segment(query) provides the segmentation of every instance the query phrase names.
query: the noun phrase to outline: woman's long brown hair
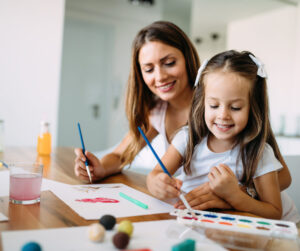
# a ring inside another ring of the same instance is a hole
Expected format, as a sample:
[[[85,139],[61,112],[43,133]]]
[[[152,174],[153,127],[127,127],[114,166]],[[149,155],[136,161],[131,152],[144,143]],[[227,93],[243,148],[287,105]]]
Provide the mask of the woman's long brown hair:
[[[144,82],[138,58],[140,50],[147,42],[158,41],[173,47],[181,51],[185,58],[189,84],[193,89],[193,83],[197,73],[198,68],[200,64],[197,52],[192,43],[185,33],[177,26],[171,22],[161,21],[157,21],[142,29],[137,35],[133,42],[132,51],[132,56],[130,73],[128,81],[126,96],[126,113],[129,124],[129,132],[132,140],[121,156],[121,165],[124,166],[131,163],[135,156],[140,151],[144,144],[143,140],[137,128],[139,126],[146,132],[149,130],[150,126],[149,118],[150,112],[155,106],[158,100],[158,99],[150,90]]]
[[[241,157],[243,168],[243,174],[240,181],[245,185],[250,185],[251,183],[259,162],[262,157],[266,142],[271,146],[277,159],[285,166],[285,163],[281,154],[270,124],[269,112],[269,108],[266,79],[257,75],[258,67],[249,56],[250,52],[245,51],[241,52],[231,50],[218,54],[209,60],[207,65],[202,73],[199,83],[194,93],[191,109],[188,122],[189,126],[189,136],[186,154],[184,160],[184,169],[187,174],[191,174],[190,165],[194,151],[195,146],[201,142],[203,138],[209,135],[209,131],[206,125],[204,117],[205,107],[204,98],[205,100],[205,75],[218,71],[235,73],[251,81],[251,85],[249,97],[250,107],[248,122],[244,130],[239,134],[235,146],[240,146],[239,156]]]

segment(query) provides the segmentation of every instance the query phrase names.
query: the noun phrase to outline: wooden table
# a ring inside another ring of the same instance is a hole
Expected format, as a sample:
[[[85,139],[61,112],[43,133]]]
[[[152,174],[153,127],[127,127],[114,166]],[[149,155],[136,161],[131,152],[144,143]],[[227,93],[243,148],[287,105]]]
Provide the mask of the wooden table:
[[[9,203],[9,197],[0,197],[0,211],[9,217],[9,222],[0,222],[0,232],[8,230],[19,230],[40,229],[90,225],[92,223],[97,221],[89,221],[82,218],[77,214],[62,201],[55,196],[51,191],[43,191],[41,195],[41,202],[33,205],[18,205]],[[83,184],[74,176],[74,163],[75,155],[72,148],[57,147],[53,152],[50,157],[46,157],[38,156],[35,148],[6,148],[4,153],[0,153],[0,159],[6,162],[23,161],[41,161],[44,165],[44,173],[42,177],[69,184]],[[129,171],[124,171],[123,173],[111,176],[100,182],[103,183],[123,183],[145,193],[149,194],[146,187],[146,176],[144,175]],[[161,214],[129,217],[125,217],[133,222],[169,219],[175,218],[167,213]],[[2,251],[2,244],[0,235],[0,251]],[[118,218],[116,222],[119,222],[125,218]]]
[[[82,218],[77,214],[62,201],[49,191],[43,191],[41,195],[41,203],[30,205],[16,205],[9,202],[9,197],[0,197],[0,211],[9,217],[9,222],[0,222],[0,231],[13,230],[21,230],[38,229],[55,228],[77,226],[85,226],[97,221],[88,221]],[[44,165],[44,170],[43,177],[64,183],[73,184],[82,184],[75,176],[73,171],[75,155],[72,148],[57,147],[49,157],[42,157],[37,155],[35,148],[23,148],[18,147],[14,148],[6,148],[4,152],[0,154],[0,159],[7,162],[22,161],[41,161]],[[146,187],[146,176],[144,175],[129,171],[123,171],[122,174],[113,175],[100,182],[103,183],[123,183],[145,193],[149,194]],[[167,214],[160,214],[129,217],[125,217],[133,222],[171,219],[175,218]],[[0,236],[0,251],[2,250],[1,234]],[[119,222],[125,218],[118,218],[116,222]],[[239,214],[250,215],[244,213]],[[228,212],[231,213],[238,213],[236,212]]]

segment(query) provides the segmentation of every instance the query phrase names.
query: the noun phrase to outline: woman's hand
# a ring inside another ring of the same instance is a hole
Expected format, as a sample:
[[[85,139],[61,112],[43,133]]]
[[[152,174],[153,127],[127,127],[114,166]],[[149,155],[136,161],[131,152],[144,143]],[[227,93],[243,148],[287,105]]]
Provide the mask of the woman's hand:
[[[81,148],[76,148],[75,151],[76,156],[75,160],[75,164],[74,168],[75,174],[79,179],[85,181],[89,181],[89,179],[86,168],[85,163],[87,157],[89,164],[89,168],[91,175],[92,180],[97,180],[101,179],[105,177],[105,170],[102,166],[101,163],[97,157],[91,153],[87,151],[85,152],[86,156],[86,158],[83,154]]]
[[[182,181],[174,178],[170,178],[166,173],[162,172],[158,172],[156,173],[150,173],[147,178],[147,187],[150,192],[157,198],[160,199],[165,199],[178,197],[180,194],[180,188],[182,185]]]
[[[228,203],[216,195],[211,189],[208,182],[205,183],[197,187],[185,195],[185,197],[188,202],[193,209],[200,210],[205,210],[213,208],[224,209],[230,209],[231,207]],[[179,201],[173,206],[176,208],[180,209],[184,209],[185,207],[181,201]]]
[[[223,164],[219,164],[218,166],[213,167],[208,175],[209,181],[209,185],[212,191],[217,195],[225,200],[231,196],[237,192],[235,191],[240,191],[238,181],[235,175],[232,171],[227,165]]]

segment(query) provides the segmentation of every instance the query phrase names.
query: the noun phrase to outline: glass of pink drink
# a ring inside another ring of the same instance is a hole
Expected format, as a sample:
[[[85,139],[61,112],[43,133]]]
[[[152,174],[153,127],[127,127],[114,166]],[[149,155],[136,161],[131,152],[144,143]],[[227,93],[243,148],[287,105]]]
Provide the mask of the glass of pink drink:
[[[18,163],[12,164],[9,166],[10,178],[10,191],[9,195],[11,203],[20,204],[32,204],[40,202],[41,187],[43,170],[43,165],[36,163],[23,163]]]

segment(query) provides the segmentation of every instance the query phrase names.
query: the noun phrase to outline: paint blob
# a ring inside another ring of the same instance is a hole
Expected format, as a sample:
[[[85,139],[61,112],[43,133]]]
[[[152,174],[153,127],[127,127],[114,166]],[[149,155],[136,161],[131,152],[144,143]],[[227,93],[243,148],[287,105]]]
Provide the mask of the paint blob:
[[[216,218],[219,216],[212,214],[204,214],[205,217],[212,218]]]
[[[200,221],[210,223],[214,223],[214,221],[206,219],[203,219]]]
[[[105,198],[99,197],[97,198],[91,198],[77,199],[74,201],[89,203],[99,203],[97,202],[104,203],[119,203],[119,201],[114,199],[109,198]]]
[[[239,219],[239,221],[246,223],[252,223],[252,221],[247,219]]]
[[[277,223],[276,222],[276,226],[288,228],[289,226],[285,224]]]
[[[220,223],[218,224],[231,226],[234,225],[228,222],[218,222]]]
[[[270,223],[262,221],[257,221],[258,224],[265,225],[270,225]]]
[[[259,226],[258,225],[257,229],[264,230],[270,230],[270,229],[265,227]]]

